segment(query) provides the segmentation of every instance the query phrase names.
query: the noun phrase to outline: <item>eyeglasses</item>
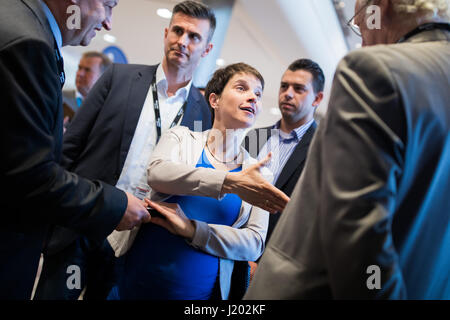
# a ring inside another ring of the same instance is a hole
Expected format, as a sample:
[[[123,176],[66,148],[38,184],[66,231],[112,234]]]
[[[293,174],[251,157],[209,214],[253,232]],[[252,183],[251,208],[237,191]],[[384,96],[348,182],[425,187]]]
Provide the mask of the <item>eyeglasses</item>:
[[[359,26],[357,26],[354,22],[355,17],[359,15],[370,3],[372,1],[368,0],[370,1],[367,1],[366,5],[362,6],[348,21],[346,24],[357,36],[362,37],[362,35]]]

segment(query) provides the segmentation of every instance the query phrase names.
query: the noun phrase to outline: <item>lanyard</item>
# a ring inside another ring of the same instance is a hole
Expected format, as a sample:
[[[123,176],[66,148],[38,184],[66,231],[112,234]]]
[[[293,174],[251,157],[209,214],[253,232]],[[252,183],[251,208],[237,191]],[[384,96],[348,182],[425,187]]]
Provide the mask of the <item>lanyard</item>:
[[[417,28],[408,33],[396,42],[399,43],[406,41],[409,38],[419,33],[426,31],[438,29],[450,31],[450,24],[446,23],[427,23],[417,27]]]
[[[154,106],[155,119],[157,134],[156,144],[159,140],[161,136],[161,124],[162,126],[161,120],[159,103],[159,99],[157,91],[156,82],[156,70],[151,84],[152,89]],[[187,104],[187,98],[183,105],[180,109],[170,127],[171,128],[175,126],[183,115],[185,111]]]

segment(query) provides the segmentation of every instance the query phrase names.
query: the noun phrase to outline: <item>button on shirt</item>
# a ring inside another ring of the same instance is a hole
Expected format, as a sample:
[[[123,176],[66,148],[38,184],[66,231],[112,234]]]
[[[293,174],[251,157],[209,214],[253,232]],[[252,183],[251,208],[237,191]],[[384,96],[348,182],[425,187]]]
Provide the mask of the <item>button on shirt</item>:
[[[315,119],[311,119],[309,122],[291,131],[291,133],[286,133],[279,129],[280,127],[280,121],[273,126],[273,129],[278,129],[275,134],[272,134],[266,143],[261,149],[258,155],[258,160],[261,160],[265,158],[269,152],[272,152],[272,158],[267,167],[274,173],[274,184],[275,184],[283,168],[295,149],[295,148],[312,124]]]
[[[141,199],[149,194],[150,188],[147,183],[147,169],[152,152],[156,144],[157,135],[153,102],[153,94],[150,86],[147,94],[130,147],[120,176],[116,185],[116,187],[124,191],[129,192]],[[160,108],[161,124],[162,134],[170,127],[180,109],[187,99],[192,83],[192,79],[185,87],[178,89],[174,96],[168,97],[167,93],[168,83],[161,65],[158,65],[156,75],[156,83]]]

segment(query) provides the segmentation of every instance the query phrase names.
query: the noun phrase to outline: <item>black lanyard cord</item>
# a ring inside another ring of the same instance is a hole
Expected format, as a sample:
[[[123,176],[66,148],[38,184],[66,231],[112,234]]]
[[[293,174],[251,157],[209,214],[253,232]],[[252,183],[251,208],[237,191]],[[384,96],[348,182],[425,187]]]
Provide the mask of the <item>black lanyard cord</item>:
[[[153,102],[155,117],[156,128],[157,132],[157,137],[156,142],[157,144],[161,136],[161,130],[162,125],[160,112],[159,99],[157,91],[156,80],[156,70],[151,84],[153,96]],[[179,121],[184,114],[187,104],[187,98],[183,105],[180,109],[171,125],[170,124],[170,128],[174,127]]]

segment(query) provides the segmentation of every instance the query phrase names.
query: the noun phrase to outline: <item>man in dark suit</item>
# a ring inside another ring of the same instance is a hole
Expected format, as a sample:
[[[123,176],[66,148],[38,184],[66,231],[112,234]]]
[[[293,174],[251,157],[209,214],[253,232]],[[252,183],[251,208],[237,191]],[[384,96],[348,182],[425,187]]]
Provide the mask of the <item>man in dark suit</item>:
[[[262,159],[270,152],[272,152],[272,159],[268,166],[274,174],[275,186],[289,196],[301,174],[306,160],[307,152],[317,126],[313,117],[316,110],[323,98],[323,91],[325,78],[322,70],[318,64],[308,59],[298,59],[291,64],[282,76],[279,92],[279,106],[282,116],[281,120],[273,126],[251,130],[245,138],[245,147],[252,156]],[[268,242],[281,213],[270,214],[266,243]],[[258,264],[249,261],[252,277]]]
[[[79,62],[76,74],[75,84],[76,88],[72,90],[63,90],[64,123],[66,127],[70,121],[78,110],[82,102],[86,97],[93,86],[100,77],[112,63],[110,59],[103,53],[95,51],[88,51],[83,54]]]
[[[283,75],[281,80],[279,92],[279,108],[283,117],[273,126],[251,130],[245,140],[245,146],[251,155],[263,159],[268,153],[272,151],[272,159],[269,166],[274,175],[275,186],[290,196],[303,169],[309,146],[317,126],[313,117],[316,110],[323,98],[324,75],[319,65],[310,59],[300,59],[291,63]],[[266,242],[268,241],[281,213],[270,214],[269,227]]]
[[[1,201],[2,222],[0,226],[0,299],[30,299],[40,256],[52,225],[61,225],[96,239],[103,239],[114,229],[123,230],[132,228],[143,219],[150,219],[140,199],[100,181],[90,181],[68,171],[60,165],[63,128],[61,88],[64,82],[64,74],[59,47],[67,45],[87,45],[95,34],[95,30],[111,28],[111,11],[117,1],[111,1],[106,4],[98,0],[63,1],[3,0],[0,4],[0,83],[2,100],[1,117],[2,157],[1,164]],[[80,7],[82,28],[68,29],[66,22],[67,16],[67,7],[74,4]]]
[[[310,148],[304,172],[295,188],[267,247],[246,297],[254,299],[450,299],[450,203],[448,195],[450,184],[450,22],[448,1],[424,0],[357,0],[354,19],[361,31],[364,48],[350,53],[340,62],[335,73],[327,115],[320,125]],[[374,28],[374,21],[378,18],[379,28]]]
[[[193,130],[200,131],[211,128],[211,116],[207,103],[197,88],[192,85],[192,76],[202,57],[206,56],[212,48],[211,40],[216,24],[214,13],[205,5],[191,1],[185,1],[175,6],[169,27],[164,30],[164,56],[161,64],[152,66],[115,64],[106,71],[91,91],[66,132],[63,147],[64,165],[84,177],[101,179],[142,199],[151,192],[147,184],[147,165],[153,149],[162,133],[173,125],[180,124],[188,127]],[[63,229],[58,229],[51,241],[49,251],[45,254],[42,274],[35,295],[35,299],[77,299],[86,283],[88,285],[83,299],[105,299],[114,281],[113,267],[115,260],[112,250],[106,241],[101,244]],[[82,277],[79,288],[68,289],[66,285],[67,275],[66,270],[69,265],[80,265]]]

